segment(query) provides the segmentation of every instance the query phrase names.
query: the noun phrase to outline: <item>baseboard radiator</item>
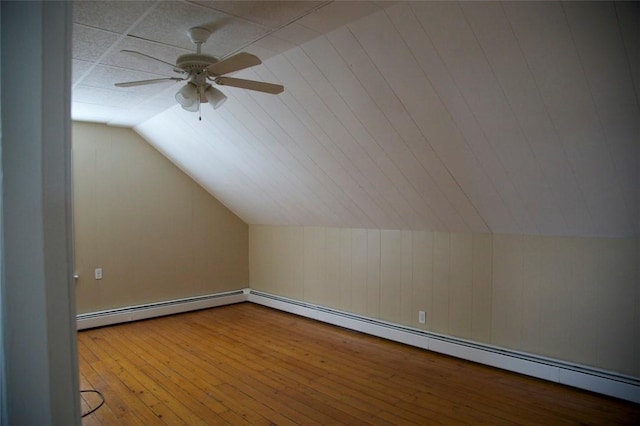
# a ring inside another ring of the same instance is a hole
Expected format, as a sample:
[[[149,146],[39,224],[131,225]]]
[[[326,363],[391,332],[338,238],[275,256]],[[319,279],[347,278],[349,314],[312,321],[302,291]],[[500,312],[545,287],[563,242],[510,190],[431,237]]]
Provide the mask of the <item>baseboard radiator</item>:
[[[394,341],[490,366],[566,385],[634,402],[640,404],[640,378],[558,360],[452,337],[354,314],[334,309],[282,297],[249,289],[240,290],[103,311],[77,315],[77,329],[79,330],[215,307],[244,302],[250,302]]]
[[[147,304],[76,315],[77,330],[86,329],[163,316],[220,306],[243,302],[247,301],[248,290],[238,290],[227,292]]]

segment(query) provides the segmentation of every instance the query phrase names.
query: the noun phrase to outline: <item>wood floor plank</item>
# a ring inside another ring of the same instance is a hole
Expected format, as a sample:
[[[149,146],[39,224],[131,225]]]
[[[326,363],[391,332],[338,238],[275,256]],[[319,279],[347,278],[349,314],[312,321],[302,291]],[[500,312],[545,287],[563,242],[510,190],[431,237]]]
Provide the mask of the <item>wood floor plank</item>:
[[[223,411],[227,409],[219,405],[216,400],[209,395],[213,390],[213,388],[203,391],[181,375],[175,369],[176,363],[169,362],[168,359],[180,359],[172,356],[167,356],[166,348],[158,347],[148,343],[149,336],[142,336],[137,335],[130,338],[140,348],[146,352],[145,358],[150,362],[138,367],[142,376],[146,376],[154,383],[151,391],[159,395],[165,403],[173,405],[178,412],[177,414],[188,424],[210,424],[214,421],[218,424],[225,423],[219,415],[219,411]],[[114,342],[116,337],[112,336]]]
[[[118,390],[116,380],[111,381],[109,376],[103,376],[100,372],[96,371],[94,367],[99,362],[94,362],[90,364],[85,362],[79,364],[80,369],[88,379],[94,389],[99,390],[103,395],[105,399],[105,403],[98,411],[90,415],[101,418],[103,424],[117,425],[118,424],[145,425],[144,423],[137,415],[134,411],[134,407],[119,397],[120,393]]]
[[[105,335],[109,331],[106,329],[99,330],[104,337],[101,347],[107,356],[103,360],[108,368],[115,374],[128,389],[130,393],[134,395],[152,411],[159,421],[167,424],[176,425],[183,425],[188,423],[184,418],[191,416],[189,410],[176,404],[175,400],[165,393],[159,385],[150,379],[148,375],[141,374],[139,369],[140,365],[133,365],[126,356],[130,355],[125,351],[121,353],[116,347],[112,345],[112,340],[109,336]]]
[[[326,357],[315,358],[308,355],[316,349],[302,347],[303,343],[309,339],[300,339],[297,344],[302,348],[298,348],[298,352],[292,354],[291,351],[283,346],[277,348],[279,354],[282,358],[286,353],[291,357],[284,362],[288,365],[292,365],[305,363],[304,370],[315,369],[313,376],[316,377],[326,375],[331,371],[338,370],[344,370],[343,373],[347,370],[354,370],[360,366],[352,363],[346,370],[341,364],[342,359],[336,359],[331,362],[327,362]],[[341,412],[336,414],[345,422],[351,424],[365,422],[364,418],[353,417],[349,412],[358,412],[359,410],[355,407],[351,407],[334,397],[332,400],[333,405]],[[255,368],[264,373],[265,369],[270,367],[270,365],[259,367],[256,366],[266,363],[263,358],[254,356],[251,361]],[[316,394],[315,402],[307,401],[307,405],[322,404],[322,400],[326,399],[326,395]],[[237,349],[240,353],[236,355],[231,351],[224,354],[231,358],[244,354],[246,358],[251,358],[244,349]],[[275,338],[267,331],[261,334],[262,343],[266,340],[270,342]],[[390,399],[390,394],[387,386],[385,395],[386,399]],[[369,380],[365,386],[371,388],[373,381]],[[383,389],[386,386],[382,383],[375,385]],[[309,395],[309,387],[308,386],[303,395]],[[373,370],[369,370],[368,375],[371,380]],[[325,412],[331,408],[324,407],[320,411]],[[393,393],[397,393],[401,390],[395,391],[392,389]],[[230,346],[237,348],[238,344]],[[241,335],[238,329],[237,335]],[[387,375],[381,378],[386,379]],[[373,405],[368,406],[369,410]],[[267,362],[272,363],[269,359]],[[304,361],[300,360],[304,357]]]
[[[99,389],[105,396],[105,405],[82,422],[86,425],[186,424],[235,425],[351,425],[498,424],[535,425],[542,424],[565,425],[599,424],[640,425],[640,406],[623,401],[460,360],[306,319],[249,303],[230,306],[79,332],[78,343],[81,386]],[[84,396],[81,403],[84,410],[91,404]]]
[[[83,416],[83,424],[89,425],[94,420],[98,421],[101,425],[111,425],[118,424],[118,418],[108,405],[102,405],[98,410],[93,412],[94,413],[89,414],[89,410],[98,406],[92,404],[86,411],[84,408],[82,412]],[[89,388],[93,388],[90,384]]]
[[[286,418],[276,424],[286,424],[289,419],[296,422],[303,422],[295,424],[316,424],[316,422],[299,411],[292,410],[291,407],[296,401],[290,401],[281,391],[285,388],[273,381],[261,386],[260,381],[255,379],[261,375],[254,372],[261,370],[256,363],[250,364],[255,371],[250,371],[244,363],[238,364],[233,356],[227,358],[225,354],[221,356],[225,356],[225,371],[220,371],[215,367],[211,369],[233,387],[225,387],[225,394],[231,393],[237,395],[242,399],[246,396],[253,397],[257,403],[261,401],[273,407],[284,414]],[[189,332],[182,328],[177,339],[183,346],[190,342],[190,347],[199,351],[202,355],[202,360],[213,366],[221,355],[216,353],[219,347],[218,340],[213,340],[215,344],[194,338],[197,336],[190,337]],[[277,411],[265,416],[271,419],[280,417]],[[235,406],[236,411],[241,409]],[[227,344],[235,345],[235,342]]]

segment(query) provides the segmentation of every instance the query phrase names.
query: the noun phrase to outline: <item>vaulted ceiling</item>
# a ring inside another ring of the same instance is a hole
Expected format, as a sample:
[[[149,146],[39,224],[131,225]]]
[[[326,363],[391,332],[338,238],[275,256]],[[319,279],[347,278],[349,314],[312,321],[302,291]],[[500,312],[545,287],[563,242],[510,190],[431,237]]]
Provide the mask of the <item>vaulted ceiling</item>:
[[[639,6],[637,2],[285,2],[278,1],[110,2],[75,2],[74,19],[72,118],[131,127],[248,223],[591,236],[638,236],[640,225],[640,143]],[[260,56],[264,63],[233,76],[284,84],[285,92],[276,96],[223,86],[228,101],[219,109],[202,108],[202,120],[175,104],[174,95],[182,83],[116,88],[115,82],[162,77],[167,74],[152,61],[128,57],[119,50],[133,49],[174,64],[178,55],[194,50],[185,30],[202,25],[214,31],[203,51],[222,58],[243,50]]]

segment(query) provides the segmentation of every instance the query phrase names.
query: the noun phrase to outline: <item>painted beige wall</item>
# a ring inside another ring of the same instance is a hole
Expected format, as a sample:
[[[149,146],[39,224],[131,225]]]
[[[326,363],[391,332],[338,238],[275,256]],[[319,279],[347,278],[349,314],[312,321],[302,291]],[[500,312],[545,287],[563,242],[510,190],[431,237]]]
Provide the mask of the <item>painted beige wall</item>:
[[[75,254],[76,272],[80,275],[76,287],[78,313],[82,313],[245,288],[249,285],[248,262],[248,226],[234,214],[130,129],[118,128],[97,124],[75,122],[72,129]],[[103,268],[103,280],[94,280],[94,268]]]
[[[263,226],[251,225],[249,232],[251,288],[257,290],[448,335],[634,375],[640,377],[640,315],[639,238],[620,239],[555,237],[383,230]],[[418,323],[418,310],[427,312],[426,326]]]

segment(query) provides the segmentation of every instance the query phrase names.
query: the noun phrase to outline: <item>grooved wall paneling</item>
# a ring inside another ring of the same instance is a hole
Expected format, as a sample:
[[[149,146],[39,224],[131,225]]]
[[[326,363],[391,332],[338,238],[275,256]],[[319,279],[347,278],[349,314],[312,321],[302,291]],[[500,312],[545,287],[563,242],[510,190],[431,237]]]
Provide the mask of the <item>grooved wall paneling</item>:
[[[317,227],[312,228],[250,225],[251,287],[261,291],[447,335],[634,375],[640,374],[638,337],[639,321],[638,239],[557,237],[476,233],[458,233]],[[293,262],[303,269],[297,276],[280,273]],[[292,241],[292,245],[282,245],[283,235],[305,235]],[[418,323],[418,313],[426,311],[426,324]],[[304,263],[298,260],[304,251]]]
[[[77,313],[83,313],[188,297],[244,288],[248,286],[248,226],[234,214],[130,129],[108,127],[104,125],[74,122],[72,130],[74,210],[75,270],[79,275],[76,285]],[[103,280],[94,280],[94,268],[103,268]]]

